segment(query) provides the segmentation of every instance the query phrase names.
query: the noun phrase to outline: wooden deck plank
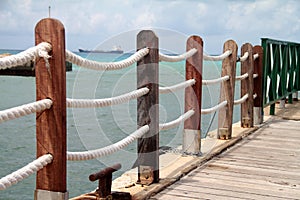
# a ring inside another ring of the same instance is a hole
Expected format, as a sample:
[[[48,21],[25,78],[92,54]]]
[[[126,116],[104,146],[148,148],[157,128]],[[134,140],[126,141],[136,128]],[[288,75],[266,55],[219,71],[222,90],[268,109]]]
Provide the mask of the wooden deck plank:
[[[286,199],[290,198],[293,199],[300,197],[300,193],[299,186],[294,187],[289,185],[285,185],[285,183],[271,184],[267,183],[263,185],[260,185],[255,183],[251,183],[243,182],[243,180],[235,178],[236,179],[227,179],[227,180],[220,178],[214,178],[210,177],[205,179],[202,177],[194,177],[188,180],[184,180],[181,182],[181,186],[176,189],[183,188],[187,185],[193,186],[197,186],[201,192],[204,187],[206,192],[208,188],[216,190],[229,191],[235,193],[242,193],[236,197],[242,197],[241,194],[250,195],[255,195],[253,196],[259,195],[271,197],[283,197]]]
[[[255,163],[262,166],[278,167],[279,169],[282,168],[286,169],[286,167],[288,167],[292,169],[295,168],[297,169],[300,168],[300,163],[294,163],[290,164],[285,162],[286,161],[274,160],[268,160],[261,158],[254,157],[248,158],[247,158],[240,156],[228,155],[225,157],[221,157],[222,159],[222,161],[233,162],[237,162],[241,164]]]
[[[191,173],[176,183],[155,196],[152,199],[198,199],[202,198],[207,199],[300,199],[300,121],[275,120],[270,124],[251,135],[226,151],[205,164],[199,167]]]
[[[246,189],[241,187],[237,187],[223,184],[210,184],[210,182],[205,182],[205,185],[197,185],[190,183],[186,183],[184,182],[179,185],[175,185],[161,193],[164,194],[171,194],[175,195],[182,196],[192,199],[202,198],[209,199],[262,199],[266,200],[287,199],[294,199],[289,197],[283,196],[284,197],[278,196],[285,193],[283,192],[276,196],[274,193],[265,191],[265,194],[259,193],[253,189],[250,192],[248,188]]]
[[[292,159],[297,160],[300,158],[296,159],[296,153],[291,153],[288,155],[284,155],[287,157],[279,157],[278,155],[270,153],[270,154],[264,152],[260,152],[260,154],[252,155],[251,156],[251,152],[247,152],[249,151],[245,152],[232,152],[226,155],[231,156],[248,157],[262,159],[271,160],[275,162],[278,161],[287,162],[291,160]],[[299,162],[295,163],[298,164],[298,163]]]
[[[225,172],[220,173],[212,171],[208,172],[197,173],[195,176],[196,177],[207,179],[209,178],[223,180],[230,180],[234,179],[235,182],[240,183],[238,182],[254,184],[261,186],[268,185],[281,185],[295,189],[297,188],[297,181],[292,180],[288,179],[285,179],[285,181],[282,181],[282,179],[274,177],[259,176],[255,176],[246,174],[235,173]],[[298,184],[299,186],[299,181]]]

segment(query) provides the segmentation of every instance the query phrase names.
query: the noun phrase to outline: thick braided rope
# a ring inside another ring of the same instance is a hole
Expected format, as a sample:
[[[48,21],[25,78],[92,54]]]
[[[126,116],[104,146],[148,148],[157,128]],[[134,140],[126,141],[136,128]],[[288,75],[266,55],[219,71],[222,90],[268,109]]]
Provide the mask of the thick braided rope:
[[[234,105],[242,104],[243,103],[248,99],[249,95],[248,93],[246,94],[242,97],[239,99],[234,101]]]
[[[138,61],[149,53],[149,49],[147,48],[143,48],[136,52],[132,55],[129,57],[121,61],[115,62],[99,62],[85,59],[67,50],[66,51],[66,60],[81,67],[82,67],[95,70],[116,70],[128,67]]]
[[[253,94],[253,99],[256,99],[257,98],[257,94],[255,94],[257,93]]]
[[[190,118],[193,114],[194,116],[195,111],[193,110],[189,110],[178,118],[170,122],[162,124],[159,124],[159,130],[167,130],[178,126],[187,119]]]
[[[249,74],[247,73],[244,74],[239,76],[236,76],[235,81],[240,81],[245,79],[249,77]]]
[[[47,154],[40,157],[22,168],[0,179],[0,190],[4,190],[9,187],[19,182],[36,172],[43,168],[45,166],[52,162],[53,158],[52,155],[48,154]]]
[[[209,80],[202,80],[202,84],[205,85],[209,85],[221,83],[221,82],[229,80],[230,77],[227,75],[226,76],[215,79]]]
[[[47,109],[50,109],[53,103],[52,100],[48,99],[44,99],[36,102],[31,103],[16,107],[0,111],[0,123],[2,123],[2,122],[14,119],[31,114],[38,112],[41,112]]]
[[[258,76],[258,74],[253,74],[253,78],[257,78]]]
[[[253,55],[253,59],[256,60],[259,56],[259,54],[257,53]]]
[[[186,88],[195,84],[196,82],[196,80],[195,79],[191,79],[189,80],[188,80],[184,82],[171,86],[165,87],[159,87],[159,93],[163,94],[172,92],[180,90]]]
[[[247,52],[245,52],[243,56],[238,58],[237,62],[238,61],[243,62],[247,60],[249,56],[249,53]]]
[[[76,108],[86,108],[103,107],[120,104],[130,101],[131,99],[135,99],[144,95],[148,93],[150,91],[149,90],[146,86],[145,88],[141,88],[137,90],[118,96],[110,98],[98,99],[71,99],[67,98],[67,107]]]
[[[47,61],[50,57],[48,53],[51,49],[51,45],[49,43],[43,42],[35,46],[30,48],[26,50],[15,55],[8,56],[1,58],[0,59],[0,69],[4,69],[11,68],[17,66],[24,65],[30,62],[30,61],[34,61],[37,57],[42,57]]]
[[[202,109],[201,110],[201,114],[208,114],[219,110],[227,105],[227,101],[224,101],[215,106],[210,108]]]
[[[196,52],[197,54],[197,50],[198,49],[194,48],[180,55],[175,56],[171,56],[160,53],[159,54],[159,61],[172,62],[178,62],[184,60],[185,60],[190,57],[194,55]]]
[[[225,51],[223,54],[216,56],[212,56],[204,54],[203,55],[203,59],[209,61],[219,61],[223,60],[228,57],[232,54],[232,51],[230,50]]]
[[[67,152],[67,160],[75,161],[82,160],[89,160],[105,156],[109,155],[117,151],[118,151],[127,146],[135,140],[141,137],[150,130],[148,125],[144,125],[146,126],[143,126],[134,132],[130,135],[118,142],[100,149],[93,150],[82,152]]]

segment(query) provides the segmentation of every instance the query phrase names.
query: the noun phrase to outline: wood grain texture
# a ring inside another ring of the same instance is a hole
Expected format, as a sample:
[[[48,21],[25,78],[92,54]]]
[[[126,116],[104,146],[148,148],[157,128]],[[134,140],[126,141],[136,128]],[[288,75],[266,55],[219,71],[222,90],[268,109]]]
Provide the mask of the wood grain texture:
[[[201,154],[201,115],[202,93],[202,79],[203,57],[203,41],[201,37],[197,36],[190,36],[187,41],[186,48],[186,52],[194,48],[197,49],[197,53],[190,57],[186,61],[186,80],[195,79],[196,81],[194,85],[186,88],[185,91],[185,112],[191,110],[195,111],[194,115],[189,118],[184,122],[183,149],[186,152],[196,154]]]
[[[223,48],[223,52],[226,52],[227,50],[231,50],[232,54],[228,57],[223,60],[222,65],[222,70],[221,75],[222,77],[227,75],[231,78],[229,80],[221,83],[220,92],[220,102],[227,100],[228,103],[226,107],[219,110],[218,121],[218,138],[221,139],[230,139],[232,134],[233,109],[234,103],[235,78],[236,74],[237,47],[238,49],[236,42],[232,40],[227,40],[229,41],[226,41]],[[226,136],[222,135],[222,137],[220,131],[221,129],[225,129],[227,133],[226,132]]]
[[[244,55],[247,51],[249,55],[248,59],[242,62],[241,63],[241,75],[248,73],[248,78],[241,80],[241,97],[242,97],[247,94],[248,94],[248,98],[245,102],[241,104],[241,127],[246,128],[254,127],[253,126],[253,91],[254,87],[253,82],[253,70],[254,72],[253,65],[253,56],[252,45],[249,43],[247,43],[241,46],[241,55]]]
[[[50,67],[51,68],[47,69],[43,58],[38,58],[35,65],[36,69],[36,96],[37,100],[49,98],[53,101],[53,105],[50,109],[40,113],[37,113],[36,120],[37,158],[48,153],[53,154],[53,162],[41,170],[37,174],[36,189],[39,189],[58,192],[66,192],[67,188],[66,187],[66,78],[65,55],[65,39],[64,26],[57,20],[48,18],[42,20],[36,25],[35,32],[35,43],[47,42],[52,45],[51,58],[49,59]]]
[[[148,179],[153,178],[153,182],[159,182],[159,104],[159,93],[158,89],[159,71],[158,64],[159,60],[158,47],[158,38],[153,31],[147,30],[142,30],[137,36],[137,50],[147,47],[150,49],[149,54],[140,60],[137,64],[137,89],[141,88],[146,87],[150,89],[149,93],[137,99],[137,121],[138,127],[149,125],[150,129],[148,133],[138,140],[138,182],[141,182],[141,177],[142,173],[141,166],[150,166],[153,171],[153,176]]]
[[[202,78],[203,56],[203,43],[202,39],[198,36],[190,36],[187,41],[186,51],[188,51],[196,47],[197,51],[198,52],[191,57],[189,57],[186,61],[186,80],[195,79],[196,83],[192,86],[186,88],[185,91],[185,112],[186,112],[192,109],[195,111],[195,114],[191,117],[185,121],[184,126],[185,129],[197,130],[201,130],[201,108],[202,86]]]
[[[255,78],[254,85],[254,90],[253,92],[258,95],[257,96],[254,100],[254,106],[257,107],[263,107],[263,50],[261,46],[258,45],[253,47],[253,55],[258,54],[259,56],[258,58],[254,60],[254,74],[258,74],[258,76],[259,77]]]

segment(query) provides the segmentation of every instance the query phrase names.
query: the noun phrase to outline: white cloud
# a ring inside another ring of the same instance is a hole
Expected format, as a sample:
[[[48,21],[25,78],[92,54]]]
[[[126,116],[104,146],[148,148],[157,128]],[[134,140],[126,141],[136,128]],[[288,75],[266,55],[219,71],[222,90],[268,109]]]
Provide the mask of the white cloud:
[[[156,15],[150,11],[148,10],[144,11],[146,12],[142,12],[138,14],[135,18],[131,20],[132,28],[151,27],[155,26],[156,19]]]
[[[8,35],[18,37],[23,36],[33,37],[33,32],[35,24],[41,19],[48,16],[48,6],[51,5],[51,16],[60,19],[65,26],[67,38],[69,39],[68,44],[74,48],[80,43],[89,44],[93,43],[93,40],[104,40],[110,36],[122,32],[139,28],[152,27],[158,27],[182,32],[188,35],[195,34],[202,36],[204,40],[205,45],[212,50],[219,48],[214,45],[219,44],[221,47],[224,40],[231,38],[241,43],[245,42],[260,43],[260,37],[272,37],[287,40],[294,40],[299,42],[300,28],[299,24],[300,20],[300,2],[295,0],[288,0],[284,1],[278,0],[247,0],[242,1],[228,0],[222,1],[216,0],[190,1],[179,0],[169,1],[149,0],[151,1],[125,1],[119,0],[113,1],[105,0],[100,2],[96,0],[83,1],[79,0],[67,1],[59,0],[37,1],[25,0],[21,1],[9,0],[0,0],[0,26],[5,28],[0,29],[0,49],[4,44],[9,48],[9,42],[2,39]]]

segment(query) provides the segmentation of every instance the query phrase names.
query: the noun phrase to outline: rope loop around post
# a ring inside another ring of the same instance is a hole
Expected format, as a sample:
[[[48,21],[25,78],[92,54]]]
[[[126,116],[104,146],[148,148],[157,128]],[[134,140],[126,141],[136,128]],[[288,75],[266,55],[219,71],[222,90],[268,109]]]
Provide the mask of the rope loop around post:
[[[196,80],[195,79],[192,79],[188,80],[184,82],[171,86],[163,87],[159,87],[159,92],[160,94],[164,94],[176,91],[182,89],[186,88],[195,84],[196,82]]]
[[[11,120],[19,118],[23,116],[29,115],[37,112],[41,112],[47,109],[50,109],[53,103],[51,99],[44,99],[36,102],[31,103],[16,107],[0,111],[0,123],[4,122],[5,121]]]
[[[242,74],[244,75],[236,76],[235,81],[240,81],[245,79],[249,77],[249,74],[247,73]]]
[[[198,49],[194,48],[180,55],[176,56],[171,56],[160,53],[159,54],[159,61],[172,62],[178,62],[184,60],[185,60],[190,57],[194,55],[196,52],[197,54],[197,50]]]
[[[247,60],[249,56],[249,52],[245,52],[243,56],[242,57],[238,57],[238,60],[236,61],[243,62]]]
[[[234,105],[242,104],[243,103],[248,99],[249,95],[250,94],[245,94],[244,96],[239,99],[238,99],[234,101]]]
[[[53,158],[54,157],[50,154],[47,154],[42,156],[30,163],[18,170],[0,179],[0,190],[4,190],[9,187],[19,182],[36,172],[43,168],[45,166],[52,162]]]
[[[165,123],[161,124],[159,124],[159,129],[162,130],[167,130],[178,126],[183,122],[189,118],[193,115],[194,115],[195,111],[193,110],[189,110],[178,118],[170,122]]]
[[[214,56],[203,54],[203,59],[207,61],[221,61],[223,60],[232,54],[232,51],[230,50],[225,51],[223,54],[215,56]]]
[[[202,80],[202,84],[205,85],[209,85],[221,83],[225,81],[228,81],[230,79],[229,75],[227,75],[216,79],[208,80]]]
[[[224,101],[223,101],[217,105],[213,107],[204,109],[201,109],[201,114],[207,114],[220,110],[220,109],[225,107],[228,104],[226,100]]]
[[[6,69],[11,68],[17,66],[21,66],[26,64],[32,61],[34,61],[39,57],[41,57],[45,59],[45,61],[49,61],[48,60],[51,56],[47,53],[52,50],[51,44],[50,44],[46,42],[42,42],[37,45],[19,53],[15,55],[5,56],[7,57],[0,58],[0,70],[2,69]]]

